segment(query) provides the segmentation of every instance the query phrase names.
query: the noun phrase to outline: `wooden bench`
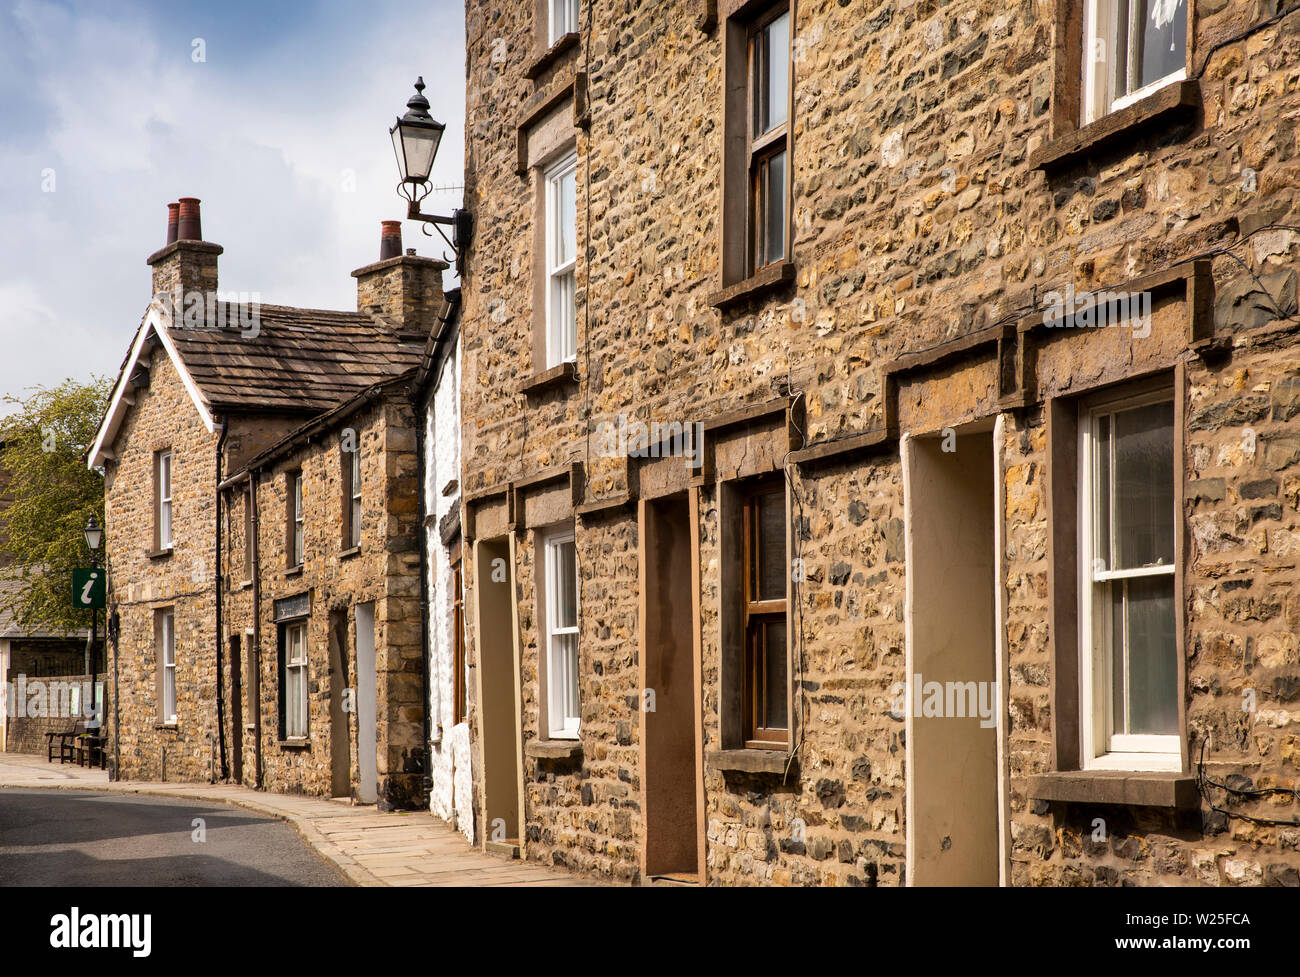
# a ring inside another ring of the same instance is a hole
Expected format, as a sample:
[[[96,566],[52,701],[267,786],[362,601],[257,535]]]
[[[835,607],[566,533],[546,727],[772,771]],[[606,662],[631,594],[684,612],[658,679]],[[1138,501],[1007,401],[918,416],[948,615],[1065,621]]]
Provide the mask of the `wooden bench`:
[[[71,761],[76,762],[76,746],[77,738],[86,733],[86,726],[84,722],[78,722],[66,731],[55,731],[46,733],[47,745],[47,762],[53,763],[56,740],[60,764]]]
[[[104,738],[97,732],[85,732],[76,737],[75,742],[76,762],[82,767],[94,767],[97,763],[102,770],[106,767],[106,760],[104,750]]]

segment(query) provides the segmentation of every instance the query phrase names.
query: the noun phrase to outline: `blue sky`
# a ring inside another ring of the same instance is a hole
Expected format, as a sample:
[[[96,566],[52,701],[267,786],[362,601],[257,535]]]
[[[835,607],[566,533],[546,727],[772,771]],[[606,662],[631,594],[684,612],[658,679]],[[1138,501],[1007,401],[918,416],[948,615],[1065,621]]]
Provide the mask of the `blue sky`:
[[[165,243],[166,204],[184,195],[201,198],[204,238],[226,248],[220,260],[221,289],[259,293],[264,303],[354,309],[356,284],[348,272],[378,257],[379,221],[404,216],[387,128],[404,108],[416,75],[424,75],[433,115],[447,126],[434,171],[434,184],[455,186],[463,182],[464,16],[460,0],[275,3],[225,0],[221,3],[0,0],[0,394],[116,371],[151,295],[147,256]],[[405,221],[404,245],[438,257],[445,247]],[[458,191],[430,196],[424,210],[446,212],[461,202]]]

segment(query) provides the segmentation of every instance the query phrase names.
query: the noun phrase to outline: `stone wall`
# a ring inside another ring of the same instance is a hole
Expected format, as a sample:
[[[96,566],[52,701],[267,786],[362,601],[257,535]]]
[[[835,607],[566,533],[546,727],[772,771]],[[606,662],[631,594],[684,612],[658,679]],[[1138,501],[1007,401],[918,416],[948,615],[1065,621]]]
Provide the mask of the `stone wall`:
[[[1269,3],[1195,3],[1191,60],[1201,108],[1183,122],[1156,119],[1045,174],[1035,158],[1053,144],[1054,51],[1065,42],[1055,3],[803,0],[795,6],[793,285],[720,312],[708,303],[719,286],[723,26],[701,31],[702,2],[583,7],[583,40],[525,77],[537,57],[532,5],[467,2],[467,195],[479,223],[463,284],[463,469],[469,495],[576,460],[586,465],[585,500],[609,499],[628,489],[625,462],[594,449],[595,425],[618,417],[703,422],[734,409],[802,391],[808,444],[883,428],[891,395],[882,372],[903,357],[1011,321],[1053,290],[1116,287],[1297,216],[1294,116],[1300,105],[1300,14],[1210,53],[1211,46],[1272,13]],[[1297,597],[1294,538],[1300,523],[1295,435],[1295,323],[1242,290],[1243,268],[1230,257],[1208,255],[1217,307],[1159,313],[1211,322],[1220,349],[1198,351],[1164,326],[1153,341],[1083,334],[1054,342],[1036,377],[1015,376],[1022,401],[973,389],[983,374],[936,371],[898,404],[903,434],[1003,413],[1005,638],[1009,667],[1010,881],[1015,884],[1295,882],[1296,830],[1252,825],[1202,808],[1189,814],[1032,800],[1029,779],[1053,766],[1045,397],[1066,397],[1151,372],[1180,376],[1184,439],[1188,744],[1213,731],[1213,777],[1239,785],[1294,787]],[[816,470],[789,469],[809,578],[796,597],[804,610],[798,774],[788,782],[706,770],[708,882],[896,885],[905,881],[906,806],[903,725],[888,714],[892,683],[905,679],[903,503],[897,439]],[[623,879],[638,875],[635,518],[628,509],[576,524],[582,587],[583,758],[567,767],[526,758],[526,856]],[[580,72],[587,127],[573,127],[578,164],[578,382],[523,396],[518,388],[533,372],[531,275],[535,202],[530,180],[516,174],[521,122]],[[716,488],[700,487],[705,750],[718,746],[720,558]],[[536,736],[537,637],[531,533],[519,536],[517,573],[524,739]],[[1237,251],[1290,313],[1300,235],[1286,229],[1257,232]],[[1296,803],[1279,794],[1239,809],[1291,820]],[[1106,843],[1092,842],[1094,817],[1106,820]],[[1256,711],[1241,710],[1245,690],[1256,690]]]
[[[106,544],[112,590],[108,604],[120,613],[116,693],[121,725],[121,779],[206,781],[219,772],[213,761],[217,754],[215,635],[215,518],[216,449],[219,433],[207,431],[167,352],[158,346],[149,357],[149,387],[135,392],[136,404],[127,414],[115,442],[116,459],[106,469]],[[176,632],[177,723],[161,723],[154,613],[164,607],[173,607]],[[168,447],[172,452],[174,548],[167,554],[151,555],[154,545],[154,452]]]
[[[24,681],[13,688],[14,711],[7,717],[4,751],[47,756],[50,743],[45,734],[71,732],[76,726],[94,721],[95,684],[104,682],[106,675],[44,675],[23,673]]]
[[[380,804],[385,807],[419,806],[423,738],[417,490],[418,473],[412,411],[401,389],[396,393],[338,418],[334,424],[258,473],[258,569],[260,573],[260,647],[258,652],[262,743],[262,785],[269,790],[325,796],[331,795],[331,676],[329,652],[331,611],[345,615],[347,670],[341,690],[357,695],[356,604],[375,602],[378,765]],[[305,593],[310,595],[307,638],[309,697],[308,742],[299,744],[278,739],[280,688],[275,601]],[[361,546],[356,549],[343,546],[343,437],[354,438],[361,450],[362,492]],[[304,560],[301,568],[287,567],[287,471],[303,472]],[[243,577],[245,485],[227,494],[231,501],[226,531],[236,577]],[[246,631],[253,627],[253,586],[234,583],[227,607],[226,631],[247,641]],[[355,707],[348,715],[349,777],[354,795],[359,777]],[[255,731],[243,729],[244,783],[257,783]],[[252,724],[249,675],[244,674],[242,695],[246,726]]]
[[[579,685],[583,755],[578,761],[524,756],[525,851],[528,857],[598,876],[629,882],[638,878],[641,797],[637,739],[639,698],[635,620],[637,582],[635,521],[605,518],[580,525],[576,535],[580,610]],[[521,636],[521,669],[524,741],[548,738],[541,725],[538,676],[541,660],[537,620],[537,537],[530,532],[519,540],[517,587]]]

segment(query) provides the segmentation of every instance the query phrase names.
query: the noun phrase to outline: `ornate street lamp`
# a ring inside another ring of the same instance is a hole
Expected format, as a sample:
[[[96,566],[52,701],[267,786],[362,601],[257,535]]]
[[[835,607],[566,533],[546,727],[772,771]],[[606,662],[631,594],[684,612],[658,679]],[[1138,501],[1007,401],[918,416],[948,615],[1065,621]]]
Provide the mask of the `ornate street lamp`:
[[[416,204],[427,195],[429,177],[445,126],[431,118],[429,111],[430,103],[423,93],[425,86],[421,76],[414,85],[417,93],[407,101],[407,112],[397,120],[390,133],[402,180],[397,192]]]
[[[98,568],[98,552],[102,543],[104,530],[97,523],[95,517],[92,513],[83,532],[83,536],[91,555],[91,564],[92,570]],[[86,650],[86,669],[93,679],[95,666],[94,650],[97,638],[98,608],[92,608],[92,626],[90,638]],[[102,715],[96,715],[97,726],[96,733],[101,736],[103,730]]]
[[[86,543],[92,554],[92,561],[97,557],[97,552],[101,544],[103,535],[103,528],[97,525],[94,515],[92,514],[83,533]]]
[[[390,132],[400,176],[397,193],[408,201],[408,218],[432,225],[455,252],[459,271],[464,250],[472,237],[472,217],[466,210],[455,209],[451,216],[427,215],[421,212],[420,205],[432,190],[429,177],[445,127],[429,115],[430,102],[423,94],[425,86],[421,76],[414,85],[416,92],[407,102],[407,112],[397,119]],[[452,235],[449,239],[439,225],[452,227]]]

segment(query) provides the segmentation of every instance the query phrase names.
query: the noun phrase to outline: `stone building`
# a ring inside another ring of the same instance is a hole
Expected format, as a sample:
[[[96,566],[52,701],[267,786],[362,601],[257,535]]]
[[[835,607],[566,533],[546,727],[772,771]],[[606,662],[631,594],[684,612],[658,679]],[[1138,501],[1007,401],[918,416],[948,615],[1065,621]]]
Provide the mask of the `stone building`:
[[[357,271],[357,312],[308,310],[217,298],[217,245],[201,241],[197,201],[185,199],[169,225],[169,243],[151,257],[154,296],[120,373],[89,462],[105,466],[110,602],[120,619],[113,697],[119,711],[119,778],[191,780],[229,779],[260,787],[407,807],[423,805],[425,673],[421,626],[417,432],[411,386],[447,308],[440,279],[446,263],[402,252],[399,222],[384,222],[380,260]]]
[[[462,278],[462,495],[473,791],[481,842],[613,880],[668,876],[710,884],[1298,884],[1300,848],[1295,782],[1300,756],[1300,384],[1296,297],[1300,12],[1278,17],[1268,1],[1171,0],[1129,20],[1117,0],[997,4],[834,0],[667,0],[654,4],[467,0],[466,196],[479,229]]]

